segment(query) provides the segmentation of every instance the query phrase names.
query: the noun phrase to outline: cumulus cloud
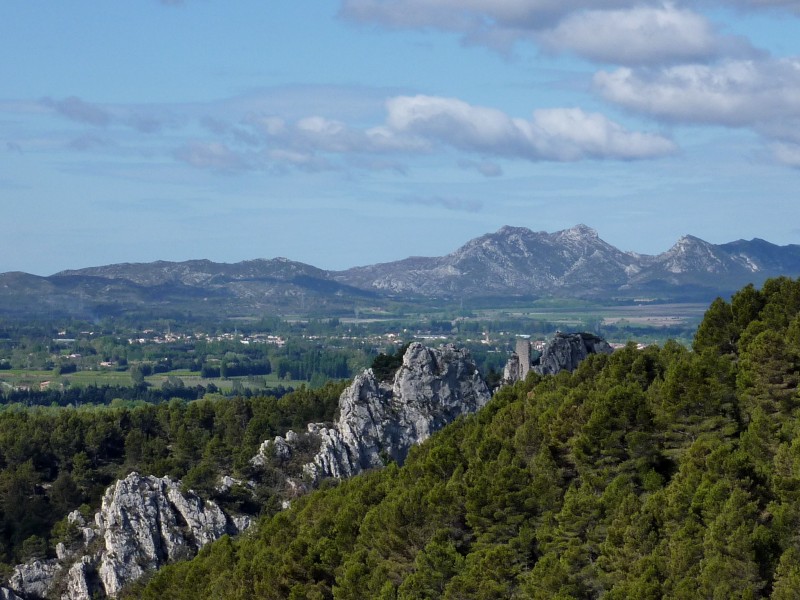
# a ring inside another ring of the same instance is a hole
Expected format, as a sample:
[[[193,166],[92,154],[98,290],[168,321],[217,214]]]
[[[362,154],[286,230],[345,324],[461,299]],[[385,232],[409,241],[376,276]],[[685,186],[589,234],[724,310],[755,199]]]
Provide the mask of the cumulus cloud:
[[[659,7],[639,6],[625,10],[592,10],[571,14],[558,23],[554,28],[544,31],[537,36],[539,43],[550,51],[570,51],[593,61],[630,65],[640,65],[703,61],[724,55],[753,55],[756,51],[743,39],[720,36],[705,17],[689,10],[676,8],[673,4]]]
[[[766,59],[762,60],[728,61],[713,66],[692,64],[656,70],[622,68],[612,71],[601,71],[594,76],[594,86],[605,99],[630,109],[672,122],[713,124],[736,127],[755,126],[781,120],[800,118],[800,59]]]
[[[630,65],[653,64],[672,64],[683,61],[711,60],[721,55],[736,56],[752,55],[756,52],[744,38],[721,35],[715,26],[699,13],[656,0],[386,0],[342,0],[340,15],[355,22],[370,23],[392,28],[436,29],[461,33],[465,42],[506,50],[519,41],[533,43],[550,52],[571,52],[592,61]],[[770,4],[780,4],[779,0],[773,0]]]
[[[247,121],[270,145],[282,145],[303,153],[325,152],[332,153],[386,153],[427,151],[427,145],[424,141],[401,135],[382,125],[361,129],[353,127],[341,121],[320,116],[314,115],[301,118],[293,122],[274,116],[249,117]]]
[[[584,12],[611,10],[637,13],[642,7],[669,7],[673,4],[662,0],[342,0],[339,13],[341,17],[357,22],[375,24],[392,28],[440,29],[464,33],[469,36],[491,29],[504,29],[521,35],[523,31],[529,31],[550,28],[564,17],[577,16]],[[800,13],[800,0],[702,0],[698,2],[685,1],[677,3],[695,7],[699,5],[730,6],[751,10],[772,10],[777,9]]]
[[[427,96],[394,97],[387,104],[388,113],[387,124],[394,130],[415,135],[468,152],[475,152],[485,155],[532,160],[573,161],[584,159],[640,159],[661,156],[674,152],[676,148],[672,141],[657,134],[628,131],[619,124],[598,113],[588,113],[578,108],[535,110],[531,119],[513,118],[496,109],[474,106],[457,99]]]
[[[111,121],[111,114],[98,105],[86,102],[80,98],[72,96],[61,100],[54,100],[50,98],[46,98],[42,100],[42,104],[54,110],[59,114],[71,120],[95,126],[107,126]]]
[[[657,133],[632,131],[605,116],[575,108],[556,108],[533,111],[527,118],[519,118],[495,108],[473,105],[455,98],[421,95],[413,96],[391,96],[382,102],[382,109],[352,114],[319,104],[320,112],[303,114],[258,111],[253,103],[240,104],[237,99],[206,104],[174,105],[110,105],[102,107],[74,97],[61,100],[47,99],[36,104],[39,110],[95,127],[56,136],[61,146],[85,152],[111,149],[127,153],[139,146],[140,154],[167,156],[196,168],[228,172],[243,170],[391,170],[404,174],[417,158],[446,150],[463,167],[493,178],[503,174],[499,159],[536,161],[627,160],[654,158],[676,151],[673,141]],[[95,128],[103,126],[102,136]]]
[[[176,156],[195,167],[218,169],[251,168],[298,168],[313,171],[348,168],[405,172],[408,167],[397,159],[432,153],[444,147],[479,156],[479,160],[461,156],[460,166],[476,170],[488,177],[500,176],[503,170],[493,159],[503,158],[536,161],[574,161],[586,159],[632,160],[658,157],[675,151],[675,143],[659,134],[630,131],[599,113],[588,113],[576,108],[537,110],[530,119],[515,118],[497,109],[475,106],[457,99],[422,95],[392,97],[386,101],[384,122],[375,125],[358,127],[341,120],[315,115],[289,120],[273,115],[250,115],[239,124],[229,124],[212,119],[202,119],[202,125],[219,139],[214,143],[194,143],[183,147]],[[247,145],[248,160],[244,161],[233,149]]]

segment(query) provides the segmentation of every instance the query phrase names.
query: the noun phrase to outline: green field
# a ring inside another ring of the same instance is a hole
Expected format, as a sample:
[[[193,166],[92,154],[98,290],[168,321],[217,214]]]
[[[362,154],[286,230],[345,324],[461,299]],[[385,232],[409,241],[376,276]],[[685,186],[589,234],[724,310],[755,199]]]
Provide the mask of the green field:
[[[134,384],[129,371],[102,370],[80,371],[60,376],[54,371],[14,369],[0,372],[0,386],[6,389],[10,388],[29,387],[36,390],[41,389],[44,382],[50,382],[48,387],[59,388],[63,385],[79,387],[96,386],[128,386]],[[303,385],[308,385],[308,381],[279,379],[276,375],[232,377],[227,379],[217,378],[202,378],[196,372],[177,370],[149,376],[144,379],[150,386],[161,388],[171,378],[177,378],[187,387],[194,387],[200,385],[206,387],[212,383],[221,390],[231,390],[237,380],[242,386],[253,390],[278,388],[279,386],[297,388]]]

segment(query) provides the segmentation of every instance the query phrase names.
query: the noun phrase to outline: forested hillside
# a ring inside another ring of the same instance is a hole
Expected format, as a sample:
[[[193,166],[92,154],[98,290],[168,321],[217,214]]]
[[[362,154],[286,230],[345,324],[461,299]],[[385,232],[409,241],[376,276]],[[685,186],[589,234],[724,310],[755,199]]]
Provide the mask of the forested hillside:
[[[195,560],[167,567],[129,597],[159,598],[338,598],[342,599],[581,598],[796,598],[800,584],[800,438],[798,379],[800,372],[800,282],[776,278],[759,291],[748,286],[729,302],[714,301],[699,329],[691,351],[673,343],[638,351],[632,345],[609,356],[593,355],[574,373],[542,378],[532,374],[526,382],[501,390],[479,414],[458,420],[411,453],[403,468],[392,466],[330,486],[296,501],[291,509],[262,519],[257,530],[237,540],[225,538],[206,547]]]
[[[188,403],[177,399],[157,405],[141,402],[129,407],[86,406],[79,408],[36,407],[28,409],[17,406],[0,412],[0,572],[5,576],[16,563],[54,555],[57,542],[71,543],[80,533],[65,519],[67,513],[80,507],[87,518],[96,510],[106,486],[132,472],[182,479],[183,484],[237,512],[258,514],[276,511],[280,501],[269,474],[254,471],[249,461],[264,440],[291,427],[304,427],[308,421],[331,421],[343,383],[331,382],[316,391],[304,388],[278,398],[270,396],[206,399]],[[236,486],[221,493],[217,488],[220,473],[253,481],[254,489]]]

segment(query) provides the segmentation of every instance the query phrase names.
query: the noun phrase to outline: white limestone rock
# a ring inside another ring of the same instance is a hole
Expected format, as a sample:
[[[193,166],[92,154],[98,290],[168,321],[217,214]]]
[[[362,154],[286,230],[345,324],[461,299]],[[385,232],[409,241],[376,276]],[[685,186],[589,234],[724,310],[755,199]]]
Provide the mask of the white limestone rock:
[[[67,573],[66,584],[66,590],[61,596],[61,600],[84,600],[95,597],[99,589],[99,582],[97,578],[96,566],[93,559],[89,556],[83,556],[80,560],[72,565]]]
[[[22,597],[45,598],[53,586],[57,576],[63,568],[56,560],[35,560],[30,563],[17,565],[8,581],[7,587],[15,594]]]
[[[103,498],[101,509],[96,516],[97,525],[104,539],[104,548],[100,554],[98,574],[106,595],[113,597],[128,583],[137,580],[148,571],[156,569],[169,562],[191,557],[203,546],[227,533],[237,533],[238,529],[215,503],[203,500],[192,492],[182,493],[178,482],[168,478],[145,477],[134,472],[107,490]]]
[[[95,514],[93,527],[76,511],[68,515],[68,520],[82,530],[83,539],[78,548],[66,548],[61,544],[58,553],[62,564],[55,560],[34,562],[17,566],[5,589],[0,587],[0,600],[4,592],[10,600],[51,597],[56,589],[62,589],[61,600],[87,600],[98,597],[116,597],[123,587],[167,563],[194,556],[201,547],[227,534],[237,534],[252,525],[250,517],[229,517],[213,502],[202,499],[191,491],[183,492],[179,482],[166,477],[142,476],[134,472],[108,488],[103,497],[100,510]]]
[[[584,360],[591,354],[610,354],[614,351],[609,344],[601,338],[590,333],[565,333],[557,332],[554,337],[544,348],[538,362],[531,369],[542,375],[555,374],[563,370],[574,371],[580,362]]]
[[[438,349],[430,349],[418,343],[411,343],[391,384],[378,381],[371,369],[360,374],[342,394],[339,401],[339,419],[331,429],[320,425],[309,425],[309,432],[320,437],[320,449],[311,462],[304,466],[304,473],[314,481],[324,477],[347,478],[366,469],[383,466],[388,459],[402,464],[412,446],[420,443],[461,415],[478,411],[490,398],[490,393],[468,352],[453,345],[446,345]]]
[[[264,466],[270,462],[270,458],[274,457],[283,462],[289,460],[292,455],[292,446],[298,442],[300,436],[290,429],[286,434],[285,438],[281,436],[277,436],[272,440],[267,440],[263,442],[255,456],[249,460],[253,466],[259,467]]]

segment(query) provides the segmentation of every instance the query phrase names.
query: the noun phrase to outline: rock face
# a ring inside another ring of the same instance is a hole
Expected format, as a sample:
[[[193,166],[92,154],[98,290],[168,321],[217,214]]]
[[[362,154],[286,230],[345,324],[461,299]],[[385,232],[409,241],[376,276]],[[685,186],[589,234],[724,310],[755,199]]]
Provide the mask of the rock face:
[[[403,463],[411,447],[424,441],[433,433],[464,414],[475,412],[490,400],[490,393],[468,352],[449,345],[436,349],[430,349],[418,343],[412,343],[406,351],[402,365],[396,373],[392,384],[379,382],[371,369],[356,378],[351,386],[344,391],[339,402],[340,417],[333,428],[319,428],[315,431],[321,438],[320,451],[303,469],[314,480],[324,477],[349,477],[366,469],[383,466],[387,460]]]
[[[236,534],[250,522],[228,517],[215,502],[205,501],[192,492],[181,492],[180,483],[167,477],[160,478],[132,473],[107,489],[99,511],[95,515],[95,524],[91,527],[76,510],[68,518],[82,534],[82,540],[72,548],[59,547],[59,560],[40,561],[18,566],[7,584],[8,590],[25,599],[54,597],[56,588],[63,589],[62,600],[86,600],[97,597],[115,597],[124,586],[135,581],[148,572],[176,560],[193,556],[201,547],[225,534]]]
[[[490,393],[468,352],[451,345],[431,349],[413,342],[404,354],[402,364],[395,374],[392,382],[380,382],[371,369],[360,374],[339,398],[339,418],[332,428],[320,424],[308,424],[307,436],[319,439],[319,450],[303,468],[304,475],[314,483],[325,477],[349,477],[369,468],[381,467],[390,459],[402,465],[412,445],[418,444],[461,415],[478,411],[490,398]],[[285,438],[280,437],[266,442],[252,462],[261,465],[270,457],[279,460],[289,455],[300,437],[290,431]]]
[[[96,518],[97,525],[104,538],[105,547],[100,556],[98,574],[106,594],[113,597],[129,582],[136,580],[146,573],[172,561],[193,556],[199,548],[228,532],[234,533],[226,516],[216,504],[204,501],[192,493],[182,494],[178,483],[168,478],[142,477],[134,473],[107,490]]]
[[[597,353],[604,354],[611,354],[613,350],[610,345],[601,338],[589,333],[565,333],[557,332],[552,340],[546,344],[540,356],[531,363],[530,358],[530,343],[526,340],[517,341],[516,352],[510,357],[504,369],[504,383],[511,384],[524,379],[528,371],[532,370],[541,375],[554,374],[564,370],[573,371],[588,355]]]
[[[11,593],[24,597],[42,598],[46,596],[55,577],[61,571],[61,567],[56,560],[49,560],[43,561],[35,560],[29,564],[17,565],[8,583]],[[15,598],[11,594],[8,598]]]
[[[574,371],[580,362],[584,360],[591,354],[610,354],[614,351],[607,342],[598,336],[588,333],[565,333],[557,332],[553,339],[544,348],[537,364],[533,365],[532,370],[542,375],[555,374],[563,370]]]

